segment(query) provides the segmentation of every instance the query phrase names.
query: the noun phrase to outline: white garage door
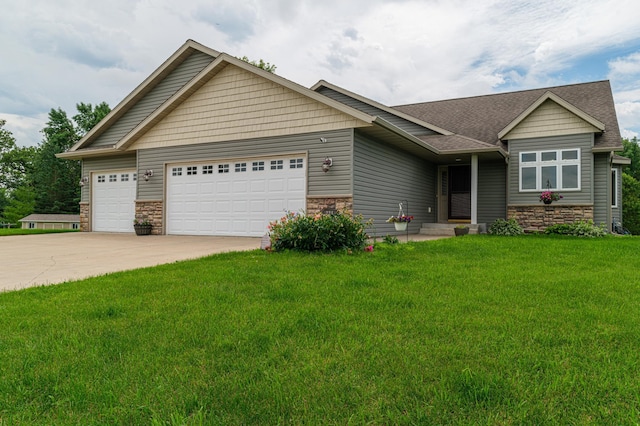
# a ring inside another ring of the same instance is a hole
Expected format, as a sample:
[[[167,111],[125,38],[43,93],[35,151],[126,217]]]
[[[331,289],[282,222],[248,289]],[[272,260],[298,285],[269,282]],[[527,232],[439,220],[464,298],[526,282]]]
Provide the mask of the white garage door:
[[[92,205],[92,231],[115,232],[133,232],[133,221],[135,213],[136,179],[136,171],[132,171],[102,172],[93,174],[92,183],[92,192],[93,196]]]
[[[167,170],[167,230],[168,234],[238,236],[260,236],[264,234],[270,221],[280,218],[287,211],[299,211],[305,208],[306,180],[306,160],[302,157],[297,156],[192,164],[168,165]]]

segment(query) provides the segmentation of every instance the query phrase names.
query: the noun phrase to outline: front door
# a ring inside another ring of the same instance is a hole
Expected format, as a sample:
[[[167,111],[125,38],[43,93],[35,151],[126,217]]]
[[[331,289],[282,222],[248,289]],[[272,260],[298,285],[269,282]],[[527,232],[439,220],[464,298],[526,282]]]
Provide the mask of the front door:
[[[449,166],[449,215],[448,219],[453,220],[471,220],[471,170],[469,165],[463,165],[459,166]]]
[[[438,176],[438,222],[443,223],[451,221],[466,221],[471,219],[471,173],[469,165],[461,165],[459,166],[440,166]]]

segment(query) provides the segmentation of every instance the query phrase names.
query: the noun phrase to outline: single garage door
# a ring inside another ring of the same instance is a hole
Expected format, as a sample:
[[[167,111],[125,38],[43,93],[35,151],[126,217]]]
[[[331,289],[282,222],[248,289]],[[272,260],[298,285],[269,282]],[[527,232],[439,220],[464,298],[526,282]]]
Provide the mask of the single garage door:
[[[92,230],[106,232],[133,232],[133,221],[135,213],[136,179],[137,178],[135,170],[128,171],[119,171],[94,173],[92,180],[92,192],[93,196],[92,205]]]
[[[299,211],[305,208],[306,186],[306,158],[298,156],[266,158],[232,161],[171,165],[167,166],[167,234],[238,236],[260,236],[264,234],[270,221],[280,218],[287,211]]]

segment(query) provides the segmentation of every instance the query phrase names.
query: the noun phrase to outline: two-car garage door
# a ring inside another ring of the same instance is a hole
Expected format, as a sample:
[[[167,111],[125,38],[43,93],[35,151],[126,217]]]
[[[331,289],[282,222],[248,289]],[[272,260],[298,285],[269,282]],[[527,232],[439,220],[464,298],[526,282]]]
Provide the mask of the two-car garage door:
[[[269,222],[279,218],[287,211],[299,211],[305,207],[306,180],[306,162],[303,156],[289,156],[231,161],[168,165],[166,171],[167,178],[166,211],[167,234],[202,235],[259,236],[265,233]]]

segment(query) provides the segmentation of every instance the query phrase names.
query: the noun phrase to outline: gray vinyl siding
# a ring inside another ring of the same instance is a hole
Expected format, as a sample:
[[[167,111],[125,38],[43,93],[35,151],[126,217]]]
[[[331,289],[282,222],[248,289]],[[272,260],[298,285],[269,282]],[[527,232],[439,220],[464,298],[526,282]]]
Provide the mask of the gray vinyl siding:
[[[81,188],[81,202],[90,202],[90,189],[92,181],[91,174],[95,172],[117,170],[125,170],[136,169],[136,156],[134,152],[132,155],[107,157],[91,158],[84,159],[82,165],[82,177],[89,177],[89,183]]]
[[[196,162],[239,159],[244,158],[249,159],[261,156],[273,156],[297,153],[308,154],[307,165],[307,196],[352,196],[352,184],[351,179],[353,135],[352,129],[276,137],[231,141],[148,149],[138,151],[139,161],[139,174],[148,169],[153,170],[154,176],[148,181],[139,181],[138,198],[142,200],[163,200],[164,170],[165,164],[185,162]],[[321,166],[326,156],[332,158],[334,165],[328,173],[323,172]],[[323,143],[319,140],[322,136],[328,141]]]
[[[488,226],[499,218],[506,219],[506,183],[507,165],[503,162],[478,163],[478,202],[477,207],[478,223],[484,223]]]
[[[413,135],[432,135],[437,133],[424,127],[371,105],[326,87],[322,87],[317,92],[321,94],[341,103],[363,112],[372,116],[377,116],[391,123],[401,129]]]
[[[609,215],[609,211],[611,207],[610,186],[611,184],[610,179],[609,154],[596,154],[594,157],[594,223],[599,224],[608,224],[612,221]]]
[[[174,70],[129,110],[115,123],[92,143],[92,147],[114,145],[181,88],[208,65],[212,62],[214,58],[204,53],[199,52],[195,52],[184,61]]]
[[[509,167],[509,182],[508,203],[513,205],[539,204],[539,192],[519,192],[519,174],[520,152],[580,148],[581,156],[581,191],[568,191],[564,190],[558,191],[565,197],[557,203],[572,204],[593,204],[593,156],[592,152],[593,142],[593,134],[578,134],[573,135],[513,140],[509,141],[510,162]]]
[[[415,220],[409,224],[409,233],[417,233],[422,223],[435,222],[436,204],[436,187],[437,169],[434,165],[408,153],[394,149],[385,144],[367,137],[356,132],[354,148],[354,213],[363,215],[365,221],[373,217],[375,228],[368,232],[380,236],[391,234],[398,234],[393,225],[385,222],[390,216],[398,214],[398,204],[404,200],[408,201],[408,214],[414,216]],[[432,213],[427,213],[430,206]]]
[[[617,175],[617,206],[612,208],[612,220],[614,217],[618,221],[624,224],[622,208],[623,193],[622,192],[622,167],[616,165]]]

